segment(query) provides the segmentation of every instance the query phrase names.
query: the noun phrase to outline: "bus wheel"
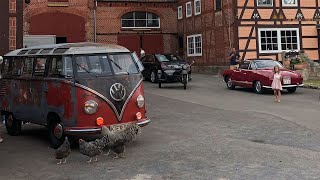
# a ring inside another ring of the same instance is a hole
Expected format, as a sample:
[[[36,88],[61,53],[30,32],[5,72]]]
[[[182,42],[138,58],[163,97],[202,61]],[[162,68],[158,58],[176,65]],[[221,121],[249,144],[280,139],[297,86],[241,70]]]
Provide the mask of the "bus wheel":
[[[55,117],[53,116],[49,116],[48,121],[50,123],[49,126],[49,135],[50,141],[53,147],[54,148],[56,149],[60,147],[63,142],[65,136],[63,131],[63,127],[59,120]]]
[[[8,134],[12,136],[16,136],[20,134],[21,132],[21,121],[17,120],[13,115],[13,114],[10,113],[10,114],[5,115],[5,121],[6,127]]]

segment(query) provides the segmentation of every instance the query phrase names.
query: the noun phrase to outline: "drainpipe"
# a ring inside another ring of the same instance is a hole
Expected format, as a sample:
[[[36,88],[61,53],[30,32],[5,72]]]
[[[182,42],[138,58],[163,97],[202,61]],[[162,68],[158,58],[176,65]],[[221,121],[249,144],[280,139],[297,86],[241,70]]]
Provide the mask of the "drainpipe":
[[[94,0],[94,9],[93,13],[94,19],[94,43],[96,43],[97,37],[97,23],[96,16],[97,4],[97,0]]]

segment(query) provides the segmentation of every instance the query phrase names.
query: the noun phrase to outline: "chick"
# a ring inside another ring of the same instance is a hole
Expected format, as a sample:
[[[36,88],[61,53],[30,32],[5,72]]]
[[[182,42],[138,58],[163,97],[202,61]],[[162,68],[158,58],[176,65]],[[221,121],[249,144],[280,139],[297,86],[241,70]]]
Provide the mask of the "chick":
[[[55,158],[60,160],[60,162],[56,164],[60,165],[61,163],[65,163],[67,162],[67,158],[68,156],[71,152],[70,143],[67,136],[66,138],[65,136],[65,139],[63,143],[55,152]]]
[[[90,160],[86,162],[91,163],[93,158],[95,158],[94,162],[95,161],[96,162],[98,161],[97,156],[101,154],[103,151],[104,145],[101,144],[101,139],[97,139],[97,140],[91,142],[87,142],[82,139],[79,139],[79,149],[80,153],[89,157],[90,157]]]

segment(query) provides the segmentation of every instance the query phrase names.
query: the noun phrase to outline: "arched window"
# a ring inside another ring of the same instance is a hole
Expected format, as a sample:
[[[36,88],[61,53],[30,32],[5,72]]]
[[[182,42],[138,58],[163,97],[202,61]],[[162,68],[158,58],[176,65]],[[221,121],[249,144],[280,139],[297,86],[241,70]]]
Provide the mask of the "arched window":
[[[122,22],[122,28],[160,28],[160,18],[156,15],[152,13],[146,12],[130,12],[122,16],[121,20]]]

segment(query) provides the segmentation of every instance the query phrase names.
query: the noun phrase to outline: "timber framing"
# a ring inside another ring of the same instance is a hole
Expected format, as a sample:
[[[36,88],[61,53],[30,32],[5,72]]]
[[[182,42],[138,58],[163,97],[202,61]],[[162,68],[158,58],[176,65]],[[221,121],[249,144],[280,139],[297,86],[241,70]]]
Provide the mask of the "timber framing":
[[[234,27],[237,35],[237,41],[236,45],[241,53],[241,60],[252,58],[262,58],[266,57],[273,58],[280,61],[282,60],[282,51],[288,51],[292,49],[288,49],[282,50],[282,39],[284,38],[288,38],[288,36],[282,37],[281,33],[278,33],[276,38],[278,38],[277,52],[266,50],[260,52],[261,46],[260,44],[259,29],[267,28],[274,29],[290,29],[297,28],[298,35],[294,37],[298,40],[297,44],[300,46],[295,50],[303,50],[314,60],[320,60],[320,40],[319,42],[320,34],[320,30],[316,29],[319,24],[320,19],[319,6],[319,0],[308,0],[308,2],[304,1],[302,6],[301,0],[297,0],[297,6],[286,6],[282,4],[283,0],[273,0],[272,6],[258,6],[257,1],[259,0],[235,0],[235,17],[236,19]],[[290,43],[294,42],[292,35]],[[287,40],[284,41],[288,44]]]

